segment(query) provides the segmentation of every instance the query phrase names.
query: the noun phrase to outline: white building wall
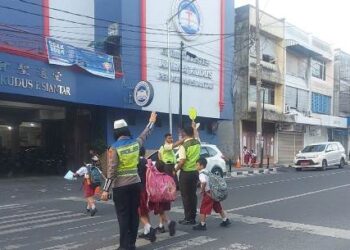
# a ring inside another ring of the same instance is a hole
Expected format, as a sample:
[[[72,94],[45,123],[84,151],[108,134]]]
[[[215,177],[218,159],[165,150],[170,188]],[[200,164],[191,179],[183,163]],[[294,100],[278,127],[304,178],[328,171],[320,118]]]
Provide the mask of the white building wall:
[[[310,144],[324,142],[328,141],[328,136],[327,127],[319,126],[306,126],[306,131],[304,134],[304,144],[305,146]]]
[[[90,49],[89,44],[95,40],[94,23],[94,0],[50,0],[50,6],[49,14],[51,18],[49,19],[50,27],[50,36],[55,39],[65,42],[76,47]],[[68,11],[77,14],[91,17],[93,18],[89,18],[63,12],[58,10]],[[54,19],[56,18],[61,20]]]

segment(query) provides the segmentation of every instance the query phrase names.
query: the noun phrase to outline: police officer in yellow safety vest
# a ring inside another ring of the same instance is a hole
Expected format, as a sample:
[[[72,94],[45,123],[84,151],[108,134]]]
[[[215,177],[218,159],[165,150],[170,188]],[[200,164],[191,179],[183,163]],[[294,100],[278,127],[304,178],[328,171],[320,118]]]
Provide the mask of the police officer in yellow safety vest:
[[[179,178],[179,183],[182,200],[185,214],[185,218],[179,221],[179,224],[186,225],[192,225],[196,224],[195,217],[196,219],[197,205],[197,197],[196,192],[198,180],[198,171],[196,171],[196,162],[200,156],[200,152],[201,148],[197,129],[195,124],[193,121],[192,126],[185,127],[183,130],[184,136],[184,140],[183,144],[179,148],[179,162],[176,168],[175,167],[175,172],[181,170]]]
[[[139,221],[138,209],[140,197],[140,179],[137,167],[139,160],[139,150],[149,135],[156,120],[157,115],[153,112],[150,117],[149,122],[145,129],[137,139],[133,139],[127,124],[123,119],[114,122],[114,135],[116,140],[111,146],[108,152],[107,175],[107,179],[103,188],[103,192],[101,198],[103,200],[108,200],[108,193],[111,186],[113,187],[113,199],[119,225],[120,235],[120,245],[118,249],[135,249],[135,244],[137,236]]]
[[[174,180],[178,189],[179,186],[177,176],[173,174],[174,170],[174,167],[176,163],[176,158],[174,150],[174,148],[176,148],[183,143],[184,140],[180,140],[175,143],[173,143],[173,139],[172,134],[168,133],[167,132],[164,136],[165,141],[158,151],[158,159],[165,163],[165,167],[164,172],[174,177]]]

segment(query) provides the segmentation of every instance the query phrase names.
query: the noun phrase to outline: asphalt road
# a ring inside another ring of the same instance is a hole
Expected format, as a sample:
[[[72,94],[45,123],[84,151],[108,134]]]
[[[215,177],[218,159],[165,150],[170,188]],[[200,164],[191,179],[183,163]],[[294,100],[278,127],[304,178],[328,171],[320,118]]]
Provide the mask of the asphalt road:
[[[228,179],[229,189],[229,197],[223,204],[232,222],[230,228],[219,228],[220,219],[214,215],[208,219],[207,226],[208,230],[203,232],[195,232],[188,226],[177,225],[177,235],[171,238],[167,233],[159,235],[157,241],[152,244],[144,240],[137,240],[138,249],[215,249],[224,250],[267,249],[280,250],[313,249],[317,250],[350,249],[350,166],[343,169],[333,169],[325,171],[310,171],[296,172],[291,169],[282,169],[275,174],[258,175]],[[118,227],[112,202],[103,203],[98,201],[98,212],[94,218],[84,214],[85,206],[80,189],[80,182],[69,182],[57,177],[40,178],[0,179],[0,249],[44,249],[48,250],[75,249],[88,249],[112,250],[118,248]],[[180,197],[173,205],[171,217],[177,221],[183,217]],[[155,226],[159,220],[153,215],[152,221]]]

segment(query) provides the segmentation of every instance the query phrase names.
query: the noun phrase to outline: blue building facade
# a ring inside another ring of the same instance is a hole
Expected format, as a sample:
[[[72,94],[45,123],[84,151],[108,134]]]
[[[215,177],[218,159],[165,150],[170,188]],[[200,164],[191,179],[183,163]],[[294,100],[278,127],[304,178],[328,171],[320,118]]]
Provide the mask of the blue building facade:
[[[26,2],[16,2],[16,5],[4,2],[0,12],[0,87],[0,143],[1,153],[9,158],[7,166],[14,162],[13,155],[19,152],[25,152],[26,157],[32,157],[28,151],[43,150],[47,158],[62,158],[62,164],[70,168],[79,164],[88,157],[88,147],[96,147],[101,150],[113,142],[113,120],[123,118],[127,120],[134,135],[140,133],[147,122],[150,109],[159,112],[159,121],[151,138],[145,146],[149,149],[157,149],[162,142],[164,134],[169,131],[168,108],[167,98],[161,99],[168,94],[163,88],[164,83],[153,84],[155,104],[150,104],[148,108],[137,103],[134,87],[143,79],[152,85],[153,80],[150,73],[152,69],[159,70],[158,66],[148,56],[155,50],[163,51],[166,47],[165,42],[151,43],[151,34],[156,33],[166,39],[165,28],[153,28],[149,24],[146,28],[147,18],[153,11],[145,0],[114,1],[112,0],[84,1],[75,7],[68,1],[35,0]],[[232,62],[233,58],[234,1],[221,0],[221,28],[214,34],[207,33],[202,36],[219,41],[217,52],[213,50],[207,53],[197,54],[198,61],[203,60],[210,62],[209,75],[216,71],[221,79],[217,82],[207,77],[213,84],[213,91],[218,91],[219,102],[189,102],[185,104],[199,109],[197,121],[201,123],[201,138],[205,141],[218,144],[218,139],[215,133],[217,122],[221,120],[229,120],[232,116],[231,88],[233,76]],[[92,74],[76,66],[65,66],[49,64],[46,48],[46,38],[52,38],[82,49],[90,50],[94,53],[108,53],[116,58],[116,75],[114,80]],[[205,115],[205,107],[215,106],[217,115]],[[188,49],[195,48],[202,42],[187,40]],[[106,42],[117,42],[114,46],[115,51],[106,51]],[[201,91],[209,91],[199,87],[193,89],[193,96],[201,96]],[[177,110],[172,117],[175,129],[178,119]],[[190,62],[187,72],[199,65],[194,62]],[[17,172],[8,167],[1,173]],[[184,121],[189,122],[186,112],[184,108]],[[169,1],[174,7],[181,1]],[[197,6],[204,14],[206,6]],[[193,74],[187,76],[194,79],[195,68],[191,70]],[[194,86],[186,86],[184,90],[188,92]],[[117,26],[117,34],[110,30]],[[175,30],[170,38],[175,41]],[[211,20],[206,20],[201,27],[208,24]],[[112,36],[118,40],[108,40]],[[175,101],[178,94],[175,88]],[[205,74],[199,70],[197,74]]]

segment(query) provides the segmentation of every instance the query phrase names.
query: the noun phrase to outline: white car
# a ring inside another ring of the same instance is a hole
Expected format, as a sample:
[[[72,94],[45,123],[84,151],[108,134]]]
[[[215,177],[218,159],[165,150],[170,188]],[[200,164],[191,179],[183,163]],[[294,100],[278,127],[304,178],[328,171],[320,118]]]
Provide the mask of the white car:
[[[339,168],[343,168],[346,163],[346,156],[344,148],[341,143],[337,142],[326,142],[322,143],[312,144],[307,146],[295,156],[294,162],[294,166],[297,171],[301,171],[304,168],[318,168],[324,170],[330,166],[339,166]]]
[[[201,146],[201,150],[200,155],[201,157],[205,157],[208,163],[206,169],[217,175],[221,176],[222,177],[225,175],[227,170],[226,167],[225,157],[217,147],[216,145],[202,143]],[[158,151],[156,151],[148,157],[147,158],[152,160],[154,162],[158,160]],[[176,153],[176,157],[178,157],[177,151]]]

